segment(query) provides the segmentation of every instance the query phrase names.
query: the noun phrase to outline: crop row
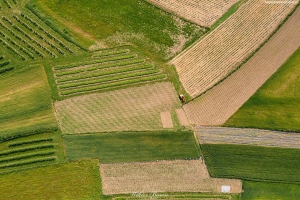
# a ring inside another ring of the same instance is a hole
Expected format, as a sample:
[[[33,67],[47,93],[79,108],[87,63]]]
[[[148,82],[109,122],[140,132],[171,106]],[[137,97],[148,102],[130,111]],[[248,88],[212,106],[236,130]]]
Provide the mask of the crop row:
[[[11,62],[9,61],[5,61],[0,63],[0,68],[5,66],[9,64]]]
[[[29,52],[18,44],[13,40],[10,38],[6,36],[5,37],[6,39],[17,48],[29,57],[29,58],[34,59],[34,56]]]
[[[123,49],[121,50],[117,50],[107,51],[99,53],[95,53],[92,57],[97,57],[95,58],[99,57],[113,55],[128,53],[131,51],[128,49]]]
[[[15,5],[19,4],[17,2],[17,0],[12,0]]]
[[[69,81],[73,81],[79,79],[83,79],[95,77],[99,76],[103,72],[85,74],[81,74],[86,71],[83,69],[76,69],[78,70],[66,71],[65,71],[59,73],[55,73],[56,77],[60,77],[66,75],[74,75],[72,76],[64,77],[57,80],[57,83],[65,82]],[[143,60],[135,60],[129,63],[128,62],[122,63],[115,63],[112,65],[103,65],[97,66],[97,68],[98,70],[103,69],[108,69],[106,68],[112,69],[115,67],[127,67],[127,65],[135,64],[137,63],[141,63],[145,60],[141,59]],[[91,71],[89,68],[86,70],[90,72]],[[141,65],[141,67],[140,70],[142,67]],[[76,77],[75,75],[76,73]]]
[[[54,151],[51,151],[47,152],[42,152],[27,154],[28,155],[16,156],[12,157],[3,159],[0,160],[0,163],[10,162],[13,161],[22,160],[35,157],[40,157],[47,156],[55,154],[55,152]]]
[[[1,165],[0,168],[1,169],[12,167],[16,167],[21,166],[32,164],[46,162],[52,161],[56,160],[56,157],[52,156],[54,157],[48,157],[44,158],[40,159],[42,158],[32,160],[24,161],[25,162],[20,162],[12,163],[4,165]]]
[[[57,66],[56,66],[52,69],[56,70],[71,69],[69,68],[81,67],[87,65],[97,64],[102,63],[114,61],[116,61],[120,60],[134,58],[138,56],[135,54],[129,54],[127,55],[117,56],[106,58],[101,59],[97,60],[88,61],[79,63],[72,63],[67,65]]]
[[[60,92],[60,95],[67,96],[65,95],[70,95],[78,93],[89,92],[97,90],[105,89],[109,88],[113,88],[131,84],[133,84],[150,81],[159,80],[166,78],[166,75],[162,74],[157,75],[144,77],[143,77],[135,79],[123,80],[116,82],[98,85],[87,87],[81,88],[77,88]]]
[[[28,21],[32,24],[37,28],[47,35],[49,38],[53,40],[65,49],[70,53],[75,53],[68,47],[57,38],[51,34],[43,28],[37,23],[29,17],[28,16],[23,14],[24,13],[21,13],[21,17],[25,18]],[[63,54],[63,52],[58,48],[52,44],[54,49],[55,48],[58,52],[59,50],[59,53]]]
[[[13,70],[15,68],[12,66],[8,66],[10,67],[5,67],[0,69],[0,74],[2,74],[9,71]]]
[[[30,151],[42,149],[49,149],[54,148],[54,145],[52,144],[47,144],[49,145],[44,145],[32,146],[27,148],[13,149],[15,150],[4,151],[0,152],[0,156],[4,156],[13,154],[18,153]]]
[[[21,37],[18,35],[13,31],[7,27],[5,26],[0,22],[0,25],[12,35],[24,44],[30,49],[36,53],[38,55],[43,58],[44,57],[42,53],[39,52],[36,48],[32,46],[26,41]]]
[[[43,139],[35,140],[25,141],[13,143],[9,144],[8,147],[12,147],[24,145],[30,144],[41,143],[46,142],[50,142],[54,140],[51,138],[46,138],[48,139]]]
[[[40,43],[38,42],[34,39],[30,37],[30,36],[17,26],[15,25],[13,25],[14,30],[15,29],[22,34],[32,42],[42,49],[50,55],[52,56],[53,54],[50,50],[45,47]]]
[[[118,81],[124,79],[134,78],[143,76],[147,76],[159,73],[161,71],[157,69],[154,69],[150,70],[140,71],[132,73],[121,74],[105,77],[95,79],[91,79],[80,81],[73,82],[64,84],[58,86],[59,89],[65,89],[75,87],[83,86],[87,85],[98,84],[108,82]]]
[[[1,61],[4,57],[2,54],[0,57],[0,59]]]
[[[9,9],[10,7],[11,9],[11,6],[8,2],[7,0],[3,0],[3,1]]]
[[[5,41],[0,38],[0,42],[7,48],[12,51],[23,60],[25,60],[25,57],[18,52],[12,47],[5,42]]]
[[[20,23],[20,24],[26,28],[32,33],[40,39],[44,41],[46,43],[51,46],[51,43],[36,31],[29,26],[18,18],[18,17],[14,15],[15,16],[13,16],[16,21]],[[53,57],[57,57],[56,56],[54,53],[50,51],[50,55]]]

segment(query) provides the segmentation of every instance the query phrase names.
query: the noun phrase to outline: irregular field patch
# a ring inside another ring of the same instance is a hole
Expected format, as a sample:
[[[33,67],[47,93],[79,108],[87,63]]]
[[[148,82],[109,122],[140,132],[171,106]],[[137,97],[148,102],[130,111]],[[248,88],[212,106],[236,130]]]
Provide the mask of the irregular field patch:
[[[73,135],[65,135],[64,139],[66,151],[66,156],[68,160],[72,160],[88,158],[92,158],[99,159],[101,163],[135,162],[180,159],[199,159],[199,150],[193,134],[191,131],[160,131],[158,132],[128,132],[103,134]]]
[[[168,11],[202,26],[207,26],[209,27],[227,11],[232,5],[238,1],[239,0],[232,0],[226,1],[218,0],[208,1],[210,0],[201,1],[201,3],[195,0],[147,0],[151,3]]]
[[[75,97],[61,101],[55,103],[55,106],[59,123],[63,134],[72,134],[78,133],[101,132],[122,131],[139,130],[148,130],[163,129],[160,117],[160,112],[171,110],[181,107],[174,88],[170,82],[162,82],[160,83],[151,84],[139,87],[135,87],[97,94],[85,95],[86,96]]]
[[[189,95],[190,94],[193,98],[201,94],[219,82],[235,69],[255,50],[263,43],[292,10],[296,6],[292,4],[265,4],[264,1],[258,0],[252,0],[245,3],[230,17],[223,23],[189,49],[172,60],[171,63],[174,64],[179,75],[180,80]]]
[[[191,160],[187,161],[179,160],[175,161],[162,161],[146,163],[135,163],[113,164],[100,164],[100,170],[102,179],[103,191],[104,194],[123,194],[145,192],[145,193],[158,192],[208,192],[221,193],[221,185],[227,185],[231,188],[230,193],[241,193],[242,189],[242,183],[240,180],[228,179],[213,179],[209,177],[205,164],[199,160]]]
[[[300,183],[300,174],[298,173],[300,165],[300,149],[291,149],[283,148],[265,147],[241,145],[221,144],[201,144],[201,150],[204,154],[205,162],[212,177],[236,178],[248,180],[270,181],[270,182],[274,181],[292,183]]]
[[[264,83],[300,46],[300,24],[298,23],[300,19],[300,10],[299,6],[294,13],[263,47],[239,69],[218,85],[213,88],[203,95],[197,98],[193,101],[184,106],[184,108],[191,123],[201,125],[221,125],[243,105]],[[284,80],[279,77],[282,75],[276,75],[279,79],[275,81],[275,77],[273,78],[274,86],[268,91],[275,91],[289,85],[288,90],[291,90],[291,93],[285,93],[280,97],[280,93],[270,96],[270,92],[263,97],[267,99],[264,104],[263,98],[258,99],[254,95],[251,105],[254,105],[248,108],[248,112],[251,111],[251,117],[248,121],[255,124],[251,127],[275,129],[274,123],[270,123],[268,126],[264,125],[266,121],[273,121],[275,115],[278,121],[283,127],[287,127],[291,130],[299,124],[299,114],[293,112],[299,103],[299,93],[293,93],[295,90],[294,84],[298,83],[296,76],[291,75],[298,72],[299,61],[294,60],[300,57],[295,55],[291,64],[287,64],[281,68],[286,68],[290,65],[290,72],[286,69]],[[242,111],[239,115],[241,120],[247,115]],[[269,105],[271,100],[272,99],[276,103]],[[269,111],[268,119],[264,116]],[[247,124],[240,123],[241,128]],[[256,108],[257,103],[262,105]],[[284,87],[281,83],[286,83]],[[231,127],[235,124],[231,122]],[[292,119],[291,123],[287,122]],[[282,125],[286,123],[290,125]],[[229,120],[229,125],[232,120]],[[291,102],[291,96],[293,100]],[[256,118],[256,120],[251,119]],[[269,101],[268,96],[270,97]]]
[[[79,162],[70,162],[70,163],[23,171],[0,176],[1,186],[0,184],[1,198],[6,199],[29,199],[27,200],[36,199],[85,199],[90,200],[97,199],[101,199],[102,195],[101,190],[101,184],[98,161],[83,161]]]
[[[292,148],[296,148],[300,149],[300,134],[298,133],[278,132],[265,130],[255,129],[236,128],[210,127],[196,127],[197,135],[200,143],[209,144],[241,144],[258,146],[273,147]]]

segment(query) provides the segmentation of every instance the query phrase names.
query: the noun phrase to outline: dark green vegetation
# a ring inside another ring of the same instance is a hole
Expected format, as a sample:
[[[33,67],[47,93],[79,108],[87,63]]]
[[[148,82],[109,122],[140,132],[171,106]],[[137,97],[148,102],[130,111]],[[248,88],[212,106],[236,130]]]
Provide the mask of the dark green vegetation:
[[[177,159],[195,159],[199,158],[199,151],[192,132],[188,131],[180,131],[176,132],[164,131],[159,132],[141,132],[115,133],[91,135],[65,135],[64,137],[67,159],[72,160],[86,158],[95,158],[99,159],[101,163],[108,163],[142,161],[168,160]]]
[[[76,199],[87,200],[102,199],[101,184],[99,173],[98,161],[83,161],[79,162],[73,162],[65,164],[44,167],[31,170],[26,170],[21,172],[8,174],[0,176],[0,183],[1,199],[26,199],[30,200],[35,199]]]
[[[274,200],[298,200],[300,195],[300,185],[295,184],[277,183],[261,182],[257,182],[243,181],[243,186],[244,192],[242,195],[242,200]]]
[[[0,122],[0,137],[6,137],[16,133],[44,129],[57,129],[57,124],[52,106],[51,97],[51,93],[49,88],[44,70],[42,66],[26,66],[12,73],[0,78]]]
[[[276,148],[252,146],[240,145],[221,145],[204,144],[200,146],[204,155],[207,166],[212,177],[226,177],[243,179],[248,180],[254,180],[286,182],[290,183],[294,182],[300,183],[300,176],[299,172],[300,164],[300,149],[292,149]]]
[[[242,107],[223,125],[227,126],[260,128],[273,130],[300,131],[300,114],[298,111],[300,107],[300,47],[286,62]]]
[[[40,133],[28,136],[21,136],[9,139],[0,143],[0,173],[7,172],[29,168],[33,167],[42,166],[58,163],[63,161],[64,159],[63,151],[61,134],[57,131],[58,132],[46,133]]]
[[[183,49],[201,36],[208,29],[200,27],[176,17],[153,6],[142,0],[127,0],[123,1],[113,0],[108,1],[104,0],[85,0],[79,1],[57,0],[46,1],[44,0],[35,0],[32,5],[36,4],[37,9],[46,11],[50,15],[68,27],[76,27],[88,33],[92,39],[99,40],[109,46],[113,46],[127,44],[132,44],[137,47],[141,51],[155,55],[156,58],[167,59],[182,51],[176,47],[183,45]]]

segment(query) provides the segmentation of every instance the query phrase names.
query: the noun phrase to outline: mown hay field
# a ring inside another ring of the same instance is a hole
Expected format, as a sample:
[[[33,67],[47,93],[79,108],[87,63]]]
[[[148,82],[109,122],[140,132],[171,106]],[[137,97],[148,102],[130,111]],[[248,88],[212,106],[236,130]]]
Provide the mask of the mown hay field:
[[[72,162],[64,164],[45,167],[28,170],[16,173],[11,173],[0,176],[1,186],[0,184],[1,196],[2,199],[26,199],[30,200],[35,199],[84,199],[89,200],[102,199],[101,184],[98,161],[88,161]]]
[[[274,123],[266,125],[265,121],[271,121],[276,117],[279,124],[284,127],[290,127],[284,130],[296,130],[297,124],[299,124],[299,114],[292,110],[298,107],[298,99],[296,90],[297,78],[299,62],[294,60],[299,58],[298,53],[292,57],[290,61],[282,66],[285,61],[300,47],[300,25],[298,22],[300,19],[300,9],[298,8],[293,14],[262,48],[239,69],[218,85],[213,88],[203,95],[197,98],[193,101],[184,106],[184,108],[191,123],[201,125],[221,125],[227,121],[271,76],[279,69],[279,72],[270,79],[276,84],[268,91],[278,91],[280,87],[282,91],[291,91],[288,93],[279,93],[269,92],[264,94],[265,101],[262,97],[259,101],[254,95],[255,100],[252,101],[251,112],[251,120],[247,121],[256,124],[252,127],[275,129]],[[239,115],[241,120],[247,116],[244,112]],[[273,104],[269,101],[267,96],[274,100]],[[255,107],[261,101],[261,108]],[[245,127],[246,124],[239,123],[241,127]],[[267,119],[264,115],[268,115]],[[256,118],[255,122],[252,118]],[[286,117],[282,118],[283,114]]]
[[[160,112],[176,110],[175,109],[180,107],[180,103],[175,90],[171,83],[167,82],[162,82],[142,86],[129,88],[107,92],[87,95],[75,97],[61,101],[55,103],[55,106],[60,127],[63,134],[89,133],[94,132],[128,131],[133,130],[152,130],[163,129],[160,116]]]
[[[109,133],[78,135],[65,135],[64,140],[66,156],[67,160],[75,160],[87,158],[92,158],[99,159],[101,163],[139,162],[148,161],[183,159],[198,159],[200,155],[199,149],[192,131],[158,131],[156,132],[131,132]]]
[[[300,176],[298,172],[300,165],[300,149],[290,149],[284,148],[266,147],[243,145],[219,144],[202,144],[201,147],[202,153],[204,154],[205,162],[212,177],[235,178],[247,180],[283,182],[290,183],[300,183]]]
[[[242,193],[242,183],[240,180],[230,179],[214,179],[210,178],[205,165],[201,160],[176,160],[174,161],[161,161],[145,163],[134,163],[112,164],[100,164],[100,169],[104,194],[119,194],[138,193],[143,192],[147,193],[152,192],[207,192],[220,193],[222,185],[230,186],[230,193]]]
[[[223,23],[203,38],[197,42],[189,49],[173,59],[170,63],[174,64],[179,75],[180,80],[189,95],[190,94],[193,98],[205,92],[231,73],[233,71],[255,50],[263,43],[292,10],[295,6],[295,4],[266,4],[261,0],[253,0],[245,3],[230,17]]]
[[[200,143],[209,144],[238,144],[258,146],[273,147],[291,148],[295,148],[300,149],[300,134],[298,133],[282,132],[265,130],[257,129],[237,128],[215,127],[203,127],[199,126],[195,128]]]

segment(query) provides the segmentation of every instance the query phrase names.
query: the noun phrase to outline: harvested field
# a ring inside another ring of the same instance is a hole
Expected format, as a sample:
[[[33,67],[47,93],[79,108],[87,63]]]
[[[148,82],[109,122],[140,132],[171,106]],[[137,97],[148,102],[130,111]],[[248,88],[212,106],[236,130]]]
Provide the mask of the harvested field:
[[[202,127],[198,126],[200,127],[196,127],[197,136],[200,143],[217,144],[240,144],[260,146],[266,146],[288,148],[300,148],[300,133],[293,133],[270,131],[268,130],[250,129],[214,127]]]
[[[173,122],[172,120],[170,111],[164,111],[166,112],[162,112],[160,113],[161,119],[162,124],[163,128],[173,128]]]
[[[221,192],[221,186],[224,185],[230,186],[230,193],[240,193],[242,190],[242,183],[240,180],[232,179],[220,179],[210,178],[205,164],[200,160],[191,160],[187,161],[183,160],[177,160],[175,161],[162,161],[146,163],[135,163],[113,164],[101,164],[100,169],[102,180],[103,192],[105,195],[118,194],[123,194],[145,192],[145,193],[158,192]]]
[[[237,71],[231,75],[225,80],[213,88],[205,94],[184,106],[184,110],[186,111],[189,121],[193,124],[202,125],[221,125],[243,105],[272,74],[276,72],[279,67],[300,47],[300,23],[299,25],[300,18],[300,7],[295,12],[264,46],[248,61]]]
[[[171,83],[167,82],[163,82],[154,84],[124,89],[98,94],[94,94],[76,97],[61,101],[55,103],[58,119],[61,129],[64,134],[68,134],[94,132],[129,131],[130,130],[146,130],[163,129],[160,116],[160,112],[173,110],[181,106],[175,90]]]
[[[292,10],[296,6],[293,4],[266,4],[261,0],[252,0],[247,2],[228,19],[204,38],[200,40],[192,47],[172,60],[171,63],[174,64],[179,75],[180,80],[187,92],[193,97],[201,94],[211,88],[239,66],[247,57],[263,43],[278,26]],[[277,44],[279,41],[275,43],[277,48],[282,46]],[[284,56],[279,56],[284,59]]]
[[[189,126],[190,124],[184,111],[181,107],[180,109],[176,109],[176,111],[177,117],[181,126]]]
[[[238,0],[228,0],[230,1],[216,0],[211,1],[209,0],[205,0],[200,2],[196,0],[147,0],[151,3],[181,17],[203,26],[210,26],[226,12],[234,3],[238,2]]]

